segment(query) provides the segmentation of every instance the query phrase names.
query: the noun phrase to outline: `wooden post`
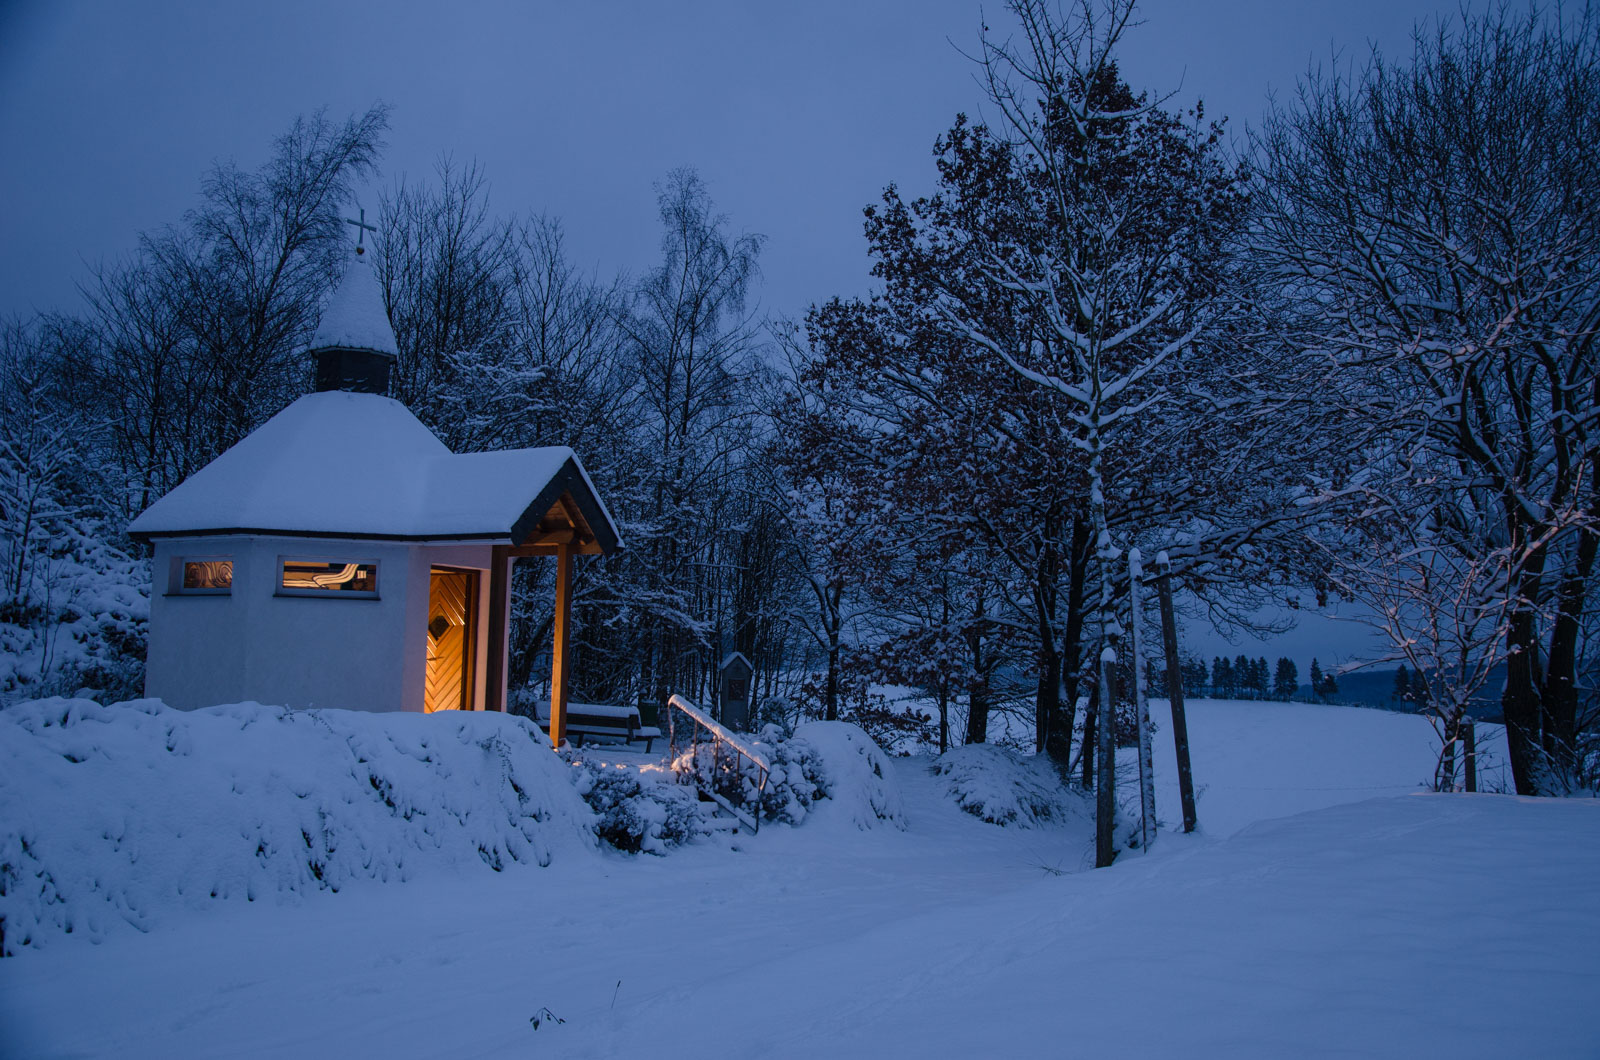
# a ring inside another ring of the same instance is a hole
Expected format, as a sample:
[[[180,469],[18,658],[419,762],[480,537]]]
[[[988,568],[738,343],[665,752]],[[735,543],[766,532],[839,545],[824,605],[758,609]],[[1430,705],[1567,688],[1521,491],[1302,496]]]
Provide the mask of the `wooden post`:
[[[1157,827],[1153,770],[1153,757],[1141,635],[1143,618],[1142,605],[1142,556],[1138,548],[1129,551],[1130,601],[1130,648],[1136,704],[1140,798],[1140,840],[1142,849],[1148,850],[1155,840]]]
[[[551,696],[549,732],[553,747],[559,748],[564,741],[566,724],[569,671],[567,660],[570,614],[572,547],[568,542],[557,545],[557,571],[553,631]]]
[[[1157,583],[1162,623],[1168,687],[1185,834],[1193,832],[1197,826],[1195,795],[1191,767],[1181,670],[1170,577],[1170,562],[1163,552],[1158,557],[1160,572]]]
[[[1475,733],[1475,720],[1468,715],[1461,720],[1461,733],[1463,745],[1464,773],[1464,791],[1469,792],[1477,792]]]
[[[1107,867],[1114,861],[1115,771],[1115,706],[1114,667],[1117,659],[1115,650],[1108,644],[1102,652],[1097,741],[1099,758],[1096,781],[1096,867]]]
[[[511,560],[511,549],[506,546],[494,546],[491,550],[488,597],[488,617],[484,709],[504,712],[506,708],[506,689],[509,594],[509,567]]]

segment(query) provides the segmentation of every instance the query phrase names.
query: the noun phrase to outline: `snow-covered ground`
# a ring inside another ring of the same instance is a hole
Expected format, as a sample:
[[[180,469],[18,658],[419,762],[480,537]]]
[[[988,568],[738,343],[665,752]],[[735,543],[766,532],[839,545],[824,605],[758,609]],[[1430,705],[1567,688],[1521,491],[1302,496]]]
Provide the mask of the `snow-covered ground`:
[[[1125,1055],[1258,1056],[1596,1056],[1600,1030],[1590,1002],[1600,984],[1600,914],[1590,892],[1600,873],[1600,802],[1420,794],[1433,763],[1432,732],[1416,717],[1347,708],[1200,701],[1189,712],[1203,835],[1164,833],[1150,855],[1126,854],[1111,870],[1089,871],[1089,821],[1070,812],[1003,829],[961,811],[925,758],[892,762],[904,827],[864,827],[846,806],[817,802],[803,825],[697,842],[661,857],[579,852],[489,873],[480,863],[423,862],[405,883],[349,882],[337,895],[319,891],[295,900],[185,905],[137,930],[61,939],[0,962],[0,1056],[893,1056]],[[1160,710],[1160,816],[1178,819],[1167,719]],[[529,1021],[544,1009],[565,1023]]]

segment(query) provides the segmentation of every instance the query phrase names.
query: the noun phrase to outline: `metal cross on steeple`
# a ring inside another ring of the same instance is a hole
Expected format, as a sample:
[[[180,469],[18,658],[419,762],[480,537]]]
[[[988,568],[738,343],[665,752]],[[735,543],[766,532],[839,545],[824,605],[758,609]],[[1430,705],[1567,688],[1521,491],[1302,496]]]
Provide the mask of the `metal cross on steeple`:
[[[350,224],[358,228],[358,249],[362,247],[365,231],[371,231],[376,233],[378,227],[365,223],[364,208],[359,211],[359,219],[345,219],[346,223]]]

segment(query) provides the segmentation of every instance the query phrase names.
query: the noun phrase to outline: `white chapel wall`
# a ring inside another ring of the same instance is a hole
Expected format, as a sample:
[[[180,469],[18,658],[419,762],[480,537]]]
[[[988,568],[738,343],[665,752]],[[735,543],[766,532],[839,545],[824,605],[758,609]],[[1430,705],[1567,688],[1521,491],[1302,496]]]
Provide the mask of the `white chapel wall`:
[[[355,540],[276,537],[220,536],[157,540],[156,546],[146,693],[183,710],[246,699],[297,708],[328,707],[369,710],[421,709],[429,564],[415,545]],[[280,560],[284,557],[379,564],[377,598],[292,596],[279,593]],[[229,558],[234,562],[232,591],[227,596],[173,594],[167,578],[175,557]]]

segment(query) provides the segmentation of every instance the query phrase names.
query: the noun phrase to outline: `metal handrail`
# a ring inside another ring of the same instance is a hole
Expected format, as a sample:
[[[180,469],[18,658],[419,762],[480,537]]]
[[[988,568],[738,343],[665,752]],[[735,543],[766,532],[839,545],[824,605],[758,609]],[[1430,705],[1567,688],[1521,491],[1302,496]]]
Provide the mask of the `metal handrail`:
[[[770,773],[770,764],[763,755],[744,739],[726,729],[682,696],[675,694],[668,699],[668,721],[670,757],[675,769],[679,758],[676,717],[680,712],[691,722],[689,748],[692,753],[692,767],[679,773],[690,773],[699,791],[753,831],[759,832],[761,813],[760,805]],[[740,758],[750,762],[757,772],[755,814],[750,814],[716,789],[717,780],[731,770],[739,779],[739,789],[742,795],[745,772],[739,765]],[[701,748],[710,745],[710,775],[702,768]],[[727,767],[723,763],[724,756],[732,758]]]

